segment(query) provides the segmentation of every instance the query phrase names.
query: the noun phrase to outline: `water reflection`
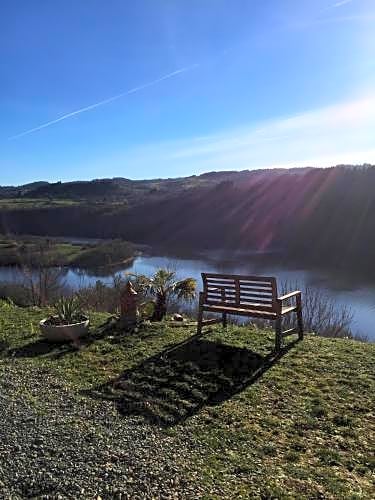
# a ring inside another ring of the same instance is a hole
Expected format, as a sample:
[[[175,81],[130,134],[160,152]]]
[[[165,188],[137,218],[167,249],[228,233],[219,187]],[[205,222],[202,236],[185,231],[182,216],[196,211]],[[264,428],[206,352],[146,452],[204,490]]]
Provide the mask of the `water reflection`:
[[[154,273],[158,268],[165,267],[176,271],[179,278],[190,276],[196,278],[200,287],[201,283],[201,272],[217,272],[239,274],[260,274],[276,276],[279,282],[286,281],[293,285],[297,283],[301,286],[307,285],[322,289],[341,306],[350,307],[354,314],[352,328],[354,333],[359,333],[366,336],[371,340],[375,340],[375,286],[353,281],[352,277],[347,277],[329,272],[301,269],[293,269],[271,263],[265,263],[264,259],[258,259],[256,255],[243,255],[240,260],[236,254],[236,260],[216,254],[212,254],[191,259],[160,256],[145,256],[137,257],[129,267],[120,269],[103,269],[92,271],[65,268],[62,279],[65,284],[75,290],[95,283],[99,280],[107,284],[111,284],[115,276],[123,276],[125,272],[150,275]],[[22,283],[24,278],[19,269],[8,267],[0,267],[0,280],[4,282]]]

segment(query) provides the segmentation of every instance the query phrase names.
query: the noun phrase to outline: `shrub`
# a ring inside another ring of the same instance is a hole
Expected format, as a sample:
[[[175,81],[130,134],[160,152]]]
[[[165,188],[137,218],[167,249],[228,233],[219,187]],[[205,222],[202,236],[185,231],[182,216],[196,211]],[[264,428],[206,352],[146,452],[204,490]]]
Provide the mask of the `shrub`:
[[[321,336],[343,338],[353,338],[354,336],[351,331],[351,325],[353,318],[353,311],[348,307],[340,305],[323,290],[307,285],[300,287],[298,283],[292,283],[287,281],[282,284],[280,292],[281,296],[289,291],[298,289],[302,291],[302,302],[304,330]],[[294,320],[293,316],[285,319],[285,324],[291,327]]]
[[[182,280],[177,280],[176,276],[176,272],[166,269],[159,269],[151,278],[143,275],[134,275],[135,287],[141,290],[146,297],[149,296],[154,300],[154,311],[152,316],[152,320],[157,321],[161,321],[167,313],[169,303],[171,298],[175,298],[179,300],[189,301],[193,300],[196,294],[196,280],[192,278],[186,278]]]

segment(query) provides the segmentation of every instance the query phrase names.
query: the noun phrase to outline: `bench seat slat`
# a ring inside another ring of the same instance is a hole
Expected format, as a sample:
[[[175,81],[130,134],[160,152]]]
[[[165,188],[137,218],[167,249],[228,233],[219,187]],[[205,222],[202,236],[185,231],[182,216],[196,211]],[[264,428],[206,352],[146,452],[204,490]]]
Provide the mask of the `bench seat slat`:
[[[267,311],[263,311],[257,308],[253,310],[251,309],[246,309],[221,306],[205,305],[201,307],[204,311],[211,312],[216,312],[223,313],[240,315],[257,317],[265,319],[272,319],[276,318],[276,313],[271,310]]]
[[[206,303],[202,306],[208,310],[209,308],[224,310],[221,312],[226,312],[234,314],[238,314],[239,311],[247,312],[249,315],[256,311],[264,312],[268,313],[272,313],[276,315],[276,311],[271,306],[267,306],[262,304],[242,304],[238,307],[235,303],[232,304],[227,302],[223,303],[224,302],[212,302],[210,303]]]
[[[241,305],[256,304],[260,304],[265,305],[269,307],[273,307],[273,303],[272,302],[267,300],[263,300],[259,298],[242,298],[239,303],[239,307],[243,306]]]
[[[257,312],[264,313],[273,316],[277,316],[277,314],[270,306],[269,308],[261,306],[255,306],[255,304],[249,305],[249,307],[238,307],[231,305],[227,303],[222,303],[212,304],[206,303],[202,305],[203,310],[215,312],[225,312],[229,314],[237,314],[252,315]],[[289,307],[283,307],[281,310],[281,316],[296,310],[296,306],[291,306]]]

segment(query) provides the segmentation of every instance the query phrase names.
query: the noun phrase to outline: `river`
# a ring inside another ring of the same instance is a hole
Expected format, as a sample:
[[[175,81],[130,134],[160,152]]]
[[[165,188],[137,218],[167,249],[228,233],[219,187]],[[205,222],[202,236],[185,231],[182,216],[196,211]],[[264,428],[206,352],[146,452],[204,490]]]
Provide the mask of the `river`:
[[[170,268],[176,271],[179,277],[195,277],[201,285],[200,272],[217,272],[239,274],[271,275],[276,277],[279,282],[287,281],[303,288],[305,284],[323,290],[328,296],[336,301],[338,307],[343,306],[349,307],[353,313],[352,331],[367,337],[370,341],[375,341],[375,284],[365,284],[348,279],[326,272],[314,270],[283,268],[274,265],[259,265],[256,258],[252,259],[249,255],[233,260],[215,255],[205,256],[192,259],[157,256],[141,256],[136,258],[130,267],[111,273],[98,273],[67,268],[63,280],[65,284],[76,290],[100,280],[106,283],[111,283],[114,274],[134,273],[150,275],[160,268]],[[0,282],[22,282],[22,276],[18,268],[0,267]]]

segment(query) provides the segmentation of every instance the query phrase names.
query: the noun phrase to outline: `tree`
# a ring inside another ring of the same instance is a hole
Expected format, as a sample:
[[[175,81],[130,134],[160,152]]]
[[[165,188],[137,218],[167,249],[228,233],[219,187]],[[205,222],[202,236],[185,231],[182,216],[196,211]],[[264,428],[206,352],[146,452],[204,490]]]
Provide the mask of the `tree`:
[[[63,287],[61,282],[64,271],[60,268],[52,266],[51,257],[52,246],[50,240],[42,240],[33,245],[23,245],[20,249],[20,263],[26,286],[30,293],[32,304],[41,307],[46,305],[58,295],[60,294]]]
[[[171,298],[175,297],[179,300],[190,300],[194,299],[196,292],[196,280],[190,277],[182,280],[176,280],[176,272],[165,269],[160,269],[151,277],[140,275],[136,276],[135,283],[135,287],[153,298],[154,306],[154,311],[152,317],[152,321],[161,321],[167,313],[168,305]]]

